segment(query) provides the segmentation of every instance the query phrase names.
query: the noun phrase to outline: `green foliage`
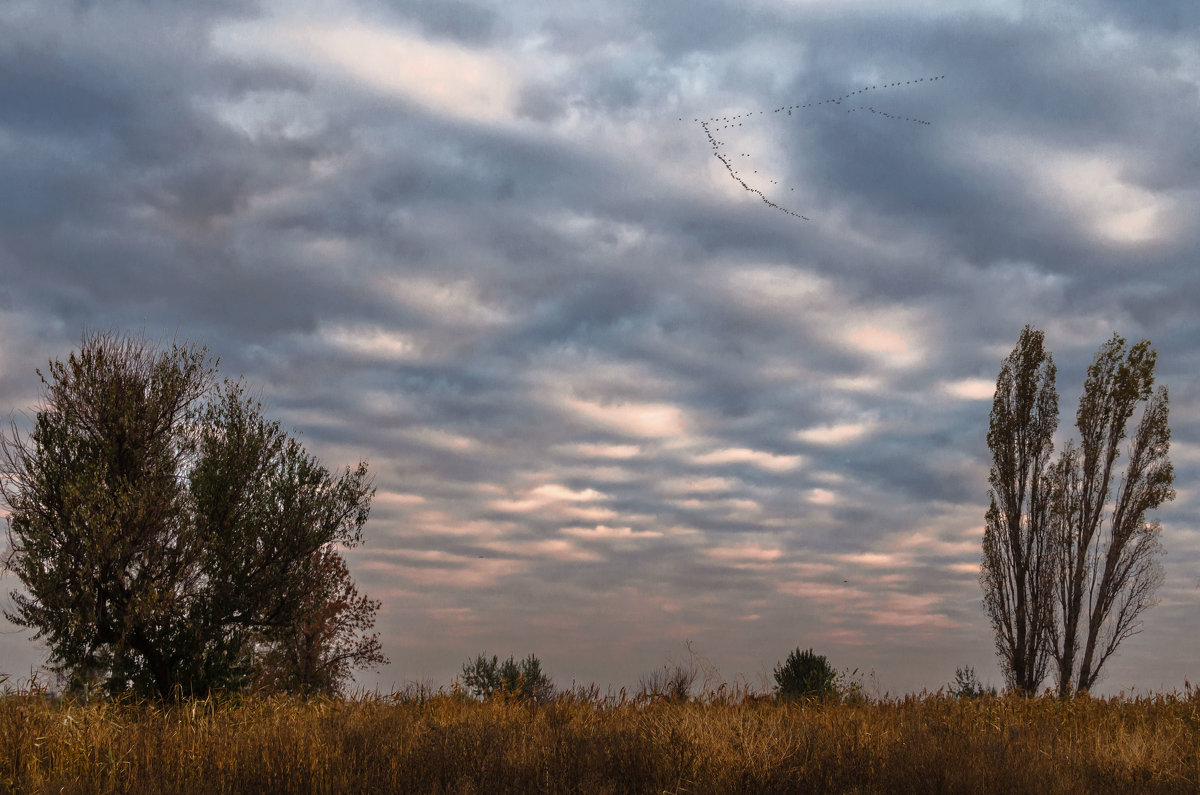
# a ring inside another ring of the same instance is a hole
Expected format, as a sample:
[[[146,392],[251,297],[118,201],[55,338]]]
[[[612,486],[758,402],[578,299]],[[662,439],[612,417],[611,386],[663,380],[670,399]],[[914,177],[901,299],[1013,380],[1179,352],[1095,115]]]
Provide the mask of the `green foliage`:
[[[826,657],[822,655],[816,655],[812,649],[805,651],[798,648],[789,654],[786,661],[776,666],[774,673],[777,697],[782,700],[805,699],[826,699],[836,694],[837,673],[830,665]]]
[[[951,695],[957,698],[977,698],[987,695],[998,696],[995,687],[990,686],[986,687],[982,684],[971,666],[956,668],[955,681],[949,684],[948,690]]]
[[[542,672],[540,660],[533,654],[518,662],[511,656],[502,662],[494,654],[489,661],[485,654],[479,654],[476,659],[463,664],[462,681],[470,693],[485,700],[499,697],[525,700],[546,701],[553,697],[554,687],[551,679]]]
[[[267,420],[239,382],[217,382],[215,362],[203,347],[184,343],[160,347],[144,339],[100,333],[85,335],[80,349],[42,372],[43,397],[30,435],[0,434],[0,496],[9,509],[10,554],[4,567],[19,578],[25,591],[14,591],[10,621],[34,629],[50,648],[52,664],[71,689],[156,695],[162,698],[249,686],[262,648],[311,617],[309,596],[324,586],[317,553],[332,546],[359,544],[373,491],[364,464],[334,477],[275,422]]]

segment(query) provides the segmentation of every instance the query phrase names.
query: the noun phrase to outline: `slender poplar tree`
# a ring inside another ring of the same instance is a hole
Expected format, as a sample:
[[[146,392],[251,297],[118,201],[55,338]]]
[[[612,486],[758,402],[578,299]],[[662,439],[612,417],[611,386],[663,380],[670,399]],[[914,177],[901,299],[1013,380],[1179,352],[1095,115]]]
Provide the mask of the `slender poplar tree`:
[[[1054,552],[1058,621],[1054,624],[1052,648],[1060,696],[1092,689],[1103,667],[1124,640],[1140,631],[1142,613],[1157,603],[1154,594],[1162,579],[1160,525],[1146,515],[1173,497],[1174,471],[1169,458],[1168,391],[1163,385],[1154,391],[1155,352],[1145,339],[1127,349],[1125,340],[1115,334],[1098,352],[1089,369],[1075,423],[1082,439],[1078,448],[1070,442],[1054,468],[1052,477],[1055,509],[1051,538]],[[1130,421],[1140,404],[1142,412],[1126,450],[1126,468],[1115,490],[1116,466]]]
[[[998,376],[988,437],[993,459],[981,565],[984,605],[993,626],[997,648],[1009,688],[1035,693],[1053,661],[1060,696],[1091,690],[1103,667],[1124,640],[1140,631],[1142,613],[1156,603],[1154,594],[1162,579],[1160,525],[1147,514],[1174,497],[1172,464],[1169,459],[1168,392],[1164,386],[1154,390],[1155,351],[1145,339],[1130,348],[1117,334],[1100,348],[1088,372],[1075,420],[1081,442],[1068,442],[1057,461],[1051,462],[1058,411],[1052,358],[1044,350],[1042,333],[1027,326]],[[1127,463],[1115,489],[1116,465],[1138,406],[1143,410],[1125,450]]]
[[[1047,672],[1054,595],[1048,533],[1051,505],[1046,476],[1053,451],[1053,438],[1058,422],[1057,394],[1055,390],[1056,369],[1051,356],[1044,349],[1044,334],[1026,325],[1016,347],[1003,364],[997,382],[987,437],[993,460],[990,472],[989,508],[986,515],[981,572],[985,608],[994,629],[996,646],[1008,688],[1035,694]]]

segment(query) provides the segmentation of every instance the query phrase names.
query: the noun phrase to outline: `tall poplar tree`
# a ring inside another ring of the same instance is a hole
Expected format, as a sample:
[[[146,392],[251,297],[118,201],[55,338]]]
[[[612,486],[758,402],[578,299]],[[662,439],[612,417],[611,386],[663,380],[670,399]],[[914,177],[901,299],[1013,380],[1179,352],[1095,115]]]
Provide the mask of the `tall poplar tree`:
[[[1169,459],[1168,392],[1165,385],[1153,390],[1156,354],[1145,339],[1127,349],[1125,340],[1115,334],[1098,352],[1088,372],[1077,415],[1080,445],[1068,444],[1052,472],[1055,511],[1051,539],[1054,552],[1058,621],[1054,624],[1052,645],[1060,696],[1092,689],[1105,662],[1114,654],[1120,643],[1140,630],[1142,613],[1157,602],[1154,594],[1162,579],[1160,525],[1146,515],[1173,497],[1174,471]],[[1143,410],[1125,452],[1126,468],[1115,490],[1116,466],[1130,421],[1140,404]]]
[[[1026,325],[1016,347],[1003,364],[997,380],[987,439],[993,460],[989,476],[989,507],[986,517],[981,573],[985,609],[993,626],[996,646],[1008,687],[1034,694],[1047,674],[1054,593],[1048,528],[1052,510],[1047,478],[1058,420],[1055,365],[1051,356],[1044,349],[1044,334]]]
[[[1051,464],[1057,409],[1052,358],[1044,350],[1042,333],[1027,326],[998,376],[988,437],[993,459],[981,565],[984,604],[995,633],[997,648],[1009,688],[1035,693],[1053,661],[1059,693],[1064,696],[1094,688],[1103,666],[1123,641],[1140,630],[1142,613],[1156,603],[1154,593],[1161,581],[1161,526],[1147,514],[1174,497],[1172,464],[1169,459],[1168,392],[1164,386],[1154,390],[1155,352],[1145,340],[1129,348],[1117,334],[1100,348],[1088,372],[1076,417],[1080,443],[1068,442],[1058,459]],[[1127,463],[1116,488],[1117,466],[1131,421],[1139,406],[1143,410],[1125,452]]]

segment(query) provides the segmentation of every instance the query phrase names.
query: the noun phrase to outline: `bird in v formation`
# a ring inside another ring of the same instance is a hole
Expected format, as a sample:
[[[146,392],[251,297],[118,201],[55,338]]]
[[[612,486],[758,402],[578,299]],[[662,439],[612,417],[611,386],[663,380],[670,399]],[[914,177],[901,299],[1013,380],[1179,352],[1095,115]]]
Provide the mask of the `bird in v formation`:
[[[727,142],[719,140],[713,133],[726,129],[743,126],[746,120],[765,115],[766,111],[759,110],[728,116],[715,116],[704,119],[697,117],[692,120],[701,126],[709,140],[714,156],[723,164],[733,180],[745,190],[758,196],[767,206],[804,221],[810,221],[808,217],[782,206],[768,197],[764,192],[745,181],[731,160],[721,149]],[[945,79],[945,74],[932,77],[870,85],[840,96],[816,102],[783,106],[772,109],[772,114],[785,112],[790,116],[794,111],[825,106],[839,106],[856,96],[871,91],[924,83],[931,83]],[[860,105],[846,110],[847,114],[864,110],[874,115],[892,120],[908,122],[930,127],[930,122],[921,119],[889,113],[870,106]],[[739,157],[750,157],[750,153],[739,153]],[[776,180],[767,180],[773,185],[779,185]]]

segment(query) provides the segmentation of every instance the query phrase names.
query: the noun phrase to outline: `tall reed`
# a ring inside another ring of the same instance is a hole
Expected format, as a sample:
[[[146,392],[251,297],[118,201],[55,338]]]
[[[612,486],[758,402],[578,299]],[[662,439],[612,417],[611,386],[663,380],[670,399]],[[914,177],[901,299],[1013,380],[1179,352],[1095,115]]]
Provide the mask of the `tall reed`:
[[[601,694],[595,688],[560,695],[547,702],[493,700],[481,703],[454,692],[416,692],[338,700],[271,697],[213,698],[175,703],[56,700],[36,691],[0,696],[0,789],[24,792],[437,792],[441,793],[512,792],[1193,792],[1200,790],[1200,695],[1197,691],[1136,697],[1058,699],[1009,696],[955,699],[940,693],[845,703],[785,703],[719,694],[701,699],[632,698]]]

